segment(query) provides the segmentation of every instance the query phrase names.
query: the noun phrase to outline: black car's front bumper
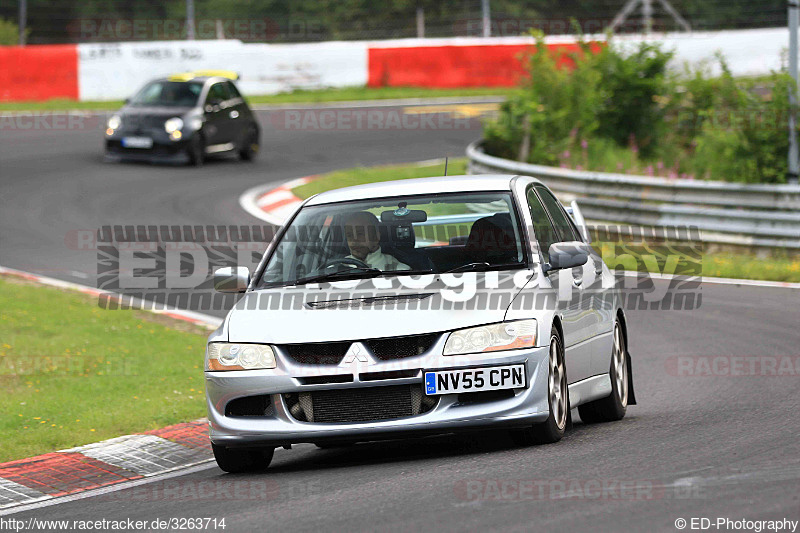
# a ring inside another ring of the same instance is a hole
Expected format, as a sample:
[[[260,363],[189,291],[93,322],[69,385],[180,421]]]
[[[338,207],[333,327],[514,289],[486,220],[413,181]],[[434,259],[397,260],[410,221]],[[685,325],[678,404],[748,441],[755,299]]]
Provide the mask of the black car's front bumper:
[[[184,132],[184,137],[177,141],[172,140],[163,129],[157,130],[150,128],[138,129],[134,131],[126,131],[123,126],[123,130],[117,130],[111,135],[105,135],[105,152],[107,160],[132,160],[156,162],[163,162],[186,163],[189,159],[188,151],[194,132]],[[125,137],[142,137],[152,139],[152,146],[148,148],[136,148],[124,147],[122,142]]]

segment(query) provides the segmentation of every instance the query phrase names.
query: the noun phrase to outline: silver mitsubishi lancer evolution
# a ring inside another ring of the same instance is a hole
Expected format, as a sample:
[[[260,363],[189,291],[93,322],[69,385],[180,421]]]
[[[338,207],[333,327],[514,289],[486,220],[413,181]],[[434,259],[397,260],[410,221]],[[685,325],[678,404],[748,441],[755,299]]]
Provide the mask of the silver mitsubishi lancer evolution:
[[[218,466],[229,473],[267,468],[277,447],[312,442],[322,447],[415,435],[454,433],[461,430],[508,431],[520,445],[559,441],[570,424],[570,409],[577,408],[583,422],[619,421],[634,398],[626,321],[614,276],[594,249],[576,203],[566,210],[542,182],[529,176],[485,175],[413,179],[356,186],[322,193],[306,200],[279,231],[252,275],[244,266],[216,270],[213,281],[218,291],[244,293],[220,327],[209,337],[204,365],[211,440]]]

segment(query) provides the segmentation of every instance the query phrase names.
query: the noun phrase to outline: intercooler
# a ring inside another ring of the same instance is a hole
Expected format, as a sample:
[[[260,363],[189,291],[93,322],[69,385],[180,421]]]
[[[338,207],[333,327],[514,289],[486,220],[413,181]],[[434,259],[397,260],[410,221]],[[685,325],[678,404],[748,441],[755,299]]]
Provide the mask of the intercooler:
[[[379,421],[418,415],[432,409],[436,402],[434,398],[425,396],[419,383],[411,385],[399,385],[323,390],[286,395],[287,404],[293,417],[299,420],[318,423],[345,423]]]

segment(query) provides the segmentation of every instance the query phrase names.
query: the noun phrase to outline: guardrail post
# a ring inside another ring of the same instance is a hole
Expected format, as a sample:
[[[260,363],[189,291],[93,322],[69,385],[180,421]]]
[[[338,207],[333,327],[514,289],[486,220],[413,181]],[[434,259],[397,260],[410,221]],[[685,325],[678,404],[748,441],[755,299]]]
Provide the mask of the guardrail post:
[[[27,0],[20,0],[19,3],[19,46],[25,46],[26,42],[27,24]]]
[[[791,109],[789,119],[789,154],[787,182],[797,184],[800,173],[800,165],[798,149],[797,122],[798,93],[800,92],[800,79],[798,75],[798,25],[800,25],[800,0],[789,0],[788,7],[789,28],[790,32],[789,53],[789,72],[794,82],[789,95]]]

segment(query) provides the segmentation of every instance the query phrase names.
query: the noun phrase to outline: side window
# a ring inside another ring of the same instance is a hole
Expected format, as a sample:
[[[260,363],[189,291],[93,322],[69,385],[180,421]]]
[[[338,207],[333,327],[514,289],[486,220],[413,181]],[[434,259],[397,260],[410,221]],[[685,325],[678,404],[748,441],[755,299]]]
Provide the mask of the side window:
[[[566,213],[561,205],[548,189],[537,185],[535,188],[541,198],[544,205],[551,216],[553,223],[556,228],[560,238],[557,242],[572,241],[581,239],[576,233],[573,226],[570,222]]]
[[[534,228],[535,236],[539,244],[541,252],[545,262],[549,262],[549,246],[559,240],[556,234],[546,211],[532,187],[527,191],[527,202]]]
[[[218,83],[211,86],[207,97],[206,102],[210,104],[215,102],[217,103],[231,99],[229,94],[225,83]]]
[[[226,84],[230,94],[231,99],[232,98],[239,98],[242,96],[241,95],[236,87],[233,83],[229,82],[226,83]]]

